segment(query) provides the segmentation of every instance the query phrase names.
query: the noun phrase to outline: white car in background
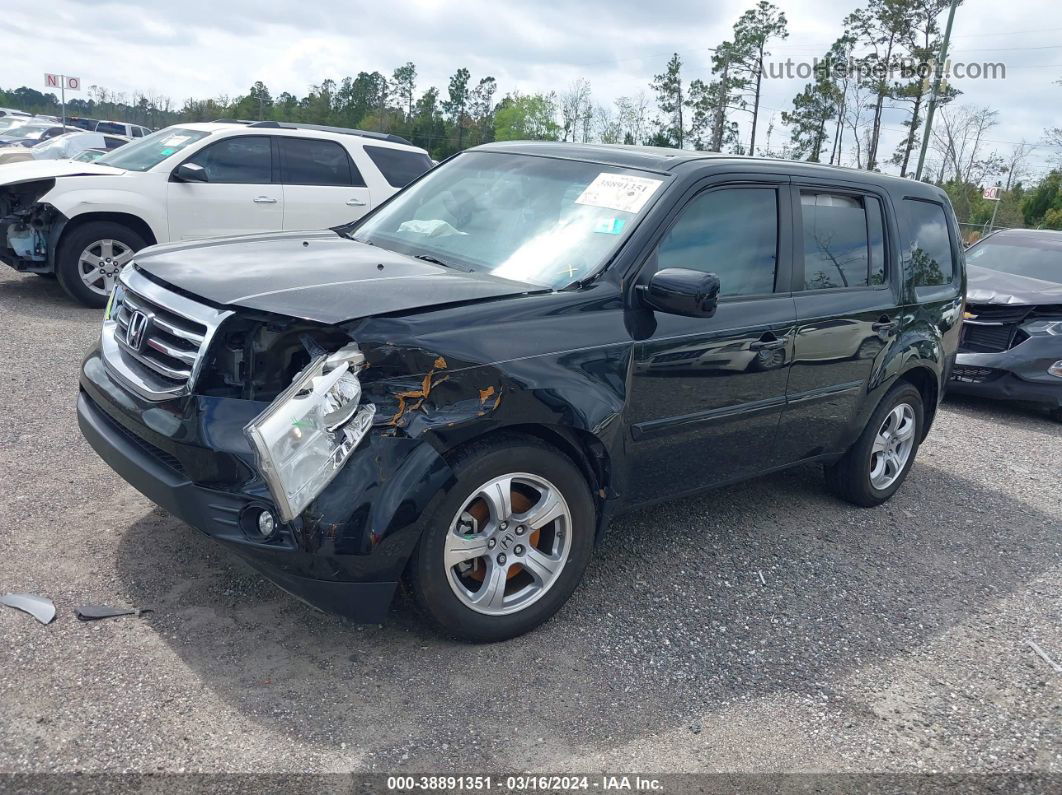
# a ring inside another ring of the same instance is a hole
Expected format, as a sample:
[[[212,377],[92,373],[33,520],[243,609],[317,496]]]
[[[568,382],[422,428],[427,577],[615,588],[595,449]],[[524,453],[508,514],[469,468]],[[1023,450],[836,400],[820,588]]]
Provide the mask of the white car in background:
[[[396,136],[341,128],[271,122],[220,122],[179,124],[132,142],[93,162],[41,161],[14,163],[0,168],[0,261],[19,271],[56,275],[68,295],[88,306],[104,306],[119,272],[140,248],[157,243],[284,230],[298,231],[333,227],[356,220],[433,166],[427,152]]]
[[[49,160],[73,158],[88,149],[100,149],[111,151],[129,142],[130,139],[122,136],[77,131],[63,134],[31,147],[19,145],[0,147],[0,165],[31,160]]]

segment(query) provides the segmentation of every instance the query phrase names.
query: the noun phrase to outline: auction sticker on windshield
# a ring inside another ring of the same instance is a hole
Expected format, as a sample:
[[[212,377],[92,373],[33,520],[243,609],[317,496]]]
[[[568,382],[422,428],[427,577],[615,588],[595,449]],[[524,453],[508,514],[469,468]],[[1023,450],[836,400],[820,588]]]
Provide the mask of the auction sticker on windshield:
[[[613,173],[601,173],[591,182],[575,201],[579,204],[616,210],[633,213],[638,213],[661,184],[663,180]]]

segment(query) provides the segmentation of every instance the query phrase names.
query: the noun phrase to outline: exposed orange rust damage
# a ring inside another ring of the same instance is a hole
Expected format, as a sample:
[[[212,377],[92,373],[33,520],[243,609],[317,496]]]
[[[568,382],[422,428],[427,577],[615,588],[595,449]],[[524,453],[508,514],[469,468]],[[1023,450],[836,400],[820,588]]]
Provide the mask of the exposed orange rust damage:
[[[396,412],[390,420],[388,425],[397,426],[406,412],[418,410],[430,394],[431,390],[447,380],[450,376],[443,376],[433,381],[433,377],[438,369],[446,368],[446,360],[441,356],[436,359],[434,367],[426,374],[422,380],[421,388],[417,390],[409,390],[396,393],[398,404]]]
[[[495,390],[493,386],[490,386],[485,389],[479,390],[480,401],[481,405],[485,404],[488,399],[495,394]]]

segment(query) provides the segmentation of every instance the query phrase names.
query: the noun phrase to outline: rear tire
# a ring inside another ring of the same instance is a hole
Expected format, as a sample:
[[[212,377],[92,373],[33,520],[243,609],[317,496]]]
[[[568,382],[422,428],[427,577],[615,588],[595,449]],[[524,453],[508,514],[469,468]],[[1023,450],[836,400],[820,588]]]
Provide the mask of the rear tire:
[[[594,505],[584,475],[567,457],[532,437],[512,436],[472,445],[451,462],[457,483],[426,511],[427,523],[408,570],[414,596],[425,615],[447,635],[473,642],[496,642],[512,638],[536,628],[553,616],[574,592],[591,557],[596,526]]]
[[[65,235],[57,253],[56,264],[56,275],[64,291],[72,298],[85,306],[103,308],[106,303],[118,273],[132,258],[136,251],[144,247],[146,242],[137,232],[119,223],[107,221],[97,221],[84,224]]]
[[[903,483],[915,459],[920,443],[924,419],[924,409],[921,394],[911,383],[901,382],[894,386],[883,398],[858,439],[838,462],[825,468],[826,483],[830,490],[843,500],[864,507],[877,506],[891,497]]]

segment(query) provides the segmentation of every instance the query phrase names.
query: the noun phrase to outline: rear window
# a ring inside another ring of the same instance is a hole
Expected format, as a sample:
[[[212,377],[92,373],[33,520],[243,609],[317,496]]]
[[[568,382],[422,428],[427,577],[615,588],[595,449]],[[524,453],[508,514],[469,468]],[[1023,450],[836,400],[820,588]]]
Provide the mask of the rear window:
[[[95,131],[100,133],[111,134],[125,134],[126,130],[126,125],[120,123],[100,121],[96,127]]]
[[[943,206],[933,202],[914,199],[904,199],[903,203],[908,221],[908,227],[912,242],[908,260],[914,286],[928,286],[948,284],[952,282],[955,270],[953,255],[946,214]]]
[[[432,168],[432,161],[426,154],[391,148],[366,145],[364,149],[390,185],[397,188],[402,188],[427,171]]]
[[[804,290],[861,287],[884,284],[884,244],[882,210],[879,201],[872,197],[802,191],[801,206],[804,259]]]
[[[282,183],[293,185],[341,186],[363,186],[364,182],[345,149],[339,144],[332,141],[317,139],[282,137],[279,141],[282,165]]]

